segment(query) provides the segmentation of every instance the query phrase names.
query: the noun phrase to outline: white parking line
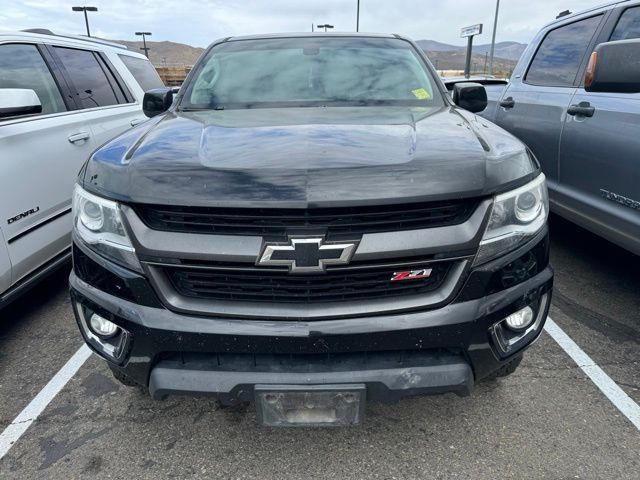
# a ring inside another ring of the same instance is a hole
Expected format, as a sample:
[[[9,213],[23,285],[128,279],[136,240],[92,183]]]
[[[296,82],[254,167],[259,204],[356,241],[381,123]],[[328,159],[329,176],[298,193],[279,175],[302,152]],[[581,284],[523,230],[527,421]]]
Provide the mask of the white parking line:
[[[77,351],[38,394],[0,435],[0,459],[2,459],[19,438],[20,438],[43,411],[75,374],[79,369],[91,355],[91,351],[85,344],[77,350]]]
[[[9,450],[39,416],[49,404],[71,379],[91,355],[91,350],[84,344],[56,374],[38,394],[0,435],[0,460],[4,457]],[[640,430],[640,406],[631,399],[587,354],[548,316],[545,328],[547,332],[587,375],[593,382],[622,413]]]
[[[549,316],[545,325],[545,330],[585,373],[592,381],[625,417],[630,420],[639,431],[640,429],[640,406],[632,399],[567,335]]]

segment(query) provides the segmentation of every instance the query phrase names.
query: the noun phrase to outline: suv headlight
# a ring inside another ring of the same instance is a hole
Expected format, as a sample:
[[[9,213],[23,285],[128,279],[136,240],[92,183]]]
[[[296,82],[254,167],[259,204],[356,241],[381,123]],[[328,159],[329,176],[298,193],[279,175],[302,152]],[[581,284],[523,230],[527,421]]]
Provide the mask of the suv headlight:
[[[125,267],[141,272],[142,269],[123,224],[118,203],[94,195],[86,191],[76,184],[73,196],[73,230],[75,238],[89,248],[103,256]]]
[[[541,174],[531,182],[519,188],[495,197],[490,218],[481,242],[479,250],[475,259],[474,266],[482,263],[513,250],[535,236],[546,224],[549,208],[545,174]]]

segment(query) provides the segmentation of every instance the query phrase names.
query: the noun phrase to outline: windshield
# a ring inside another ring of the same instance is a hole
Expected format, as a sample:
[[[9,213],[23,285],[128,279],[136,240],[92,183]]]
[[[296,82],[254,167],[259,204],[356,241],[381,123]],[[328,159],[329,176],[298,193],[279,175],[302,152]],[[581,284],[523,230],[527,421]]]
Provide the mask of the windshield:
[[[422,61],[408,42],[399,39],[360,37],[329,37],[297,38],[231,41],[215,46],[201,62],[195,75],[188,86],[181,104],[181,109],[240,108],[315,106],[365,106],[374,105],[427,106],[442,105],[443,101]]]

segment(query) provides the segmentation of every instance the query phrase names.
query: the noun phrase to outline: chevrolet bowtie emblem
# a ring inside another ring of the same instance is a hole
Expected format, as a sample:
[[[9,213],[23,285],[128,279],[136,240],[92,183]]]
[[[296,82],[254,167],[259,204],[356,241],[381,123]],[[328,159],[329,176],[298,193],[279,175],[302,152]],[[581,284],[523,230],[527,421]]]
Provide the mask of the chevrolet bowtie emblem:
[[[357,245],[355,242],[343,242],[339,243],[325,242],[322,237],[315,238],[291,238],[287,244],[268,242],[264,243],[257,265],[264,266],[287,266],[292,273],[324,272],[327,265],[335,265],[348,264],[352,257]]]

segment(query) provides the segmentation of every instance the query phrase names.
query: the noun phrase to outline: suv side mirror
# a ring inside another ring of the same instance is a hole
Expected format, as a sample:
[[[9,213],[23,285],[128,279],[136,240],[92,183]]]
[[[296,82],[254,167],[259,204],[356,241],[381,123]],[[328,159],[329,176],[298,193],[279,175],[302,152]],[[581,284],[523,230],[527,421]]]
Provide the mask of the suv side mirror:
[[[34,90],[28,89],[1,88],[0,91],[0,118],[5,118],[26,115],[37,114],[42,112],[42,106],[38,96]]]
[[[625,40],[609,42],[598,45],[592,54],[585,74],[584,87],[587,92],[634,93],[640,93],[640,39]]]
[[[473,113],[481,112],[486,108],[488,103],[487,98],[487,94],[484,86],[478,83],[468,82],[463,82],[457,83],[453,86],[453,101],[458,106]]]
[[[143,111],[146,116],[150,118],[165,112],[171,107],[173,101],[174,89],[165,87],[166,88],[159,88],[150,90],[145,92],[143,100]]]

